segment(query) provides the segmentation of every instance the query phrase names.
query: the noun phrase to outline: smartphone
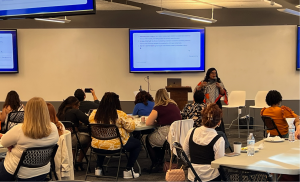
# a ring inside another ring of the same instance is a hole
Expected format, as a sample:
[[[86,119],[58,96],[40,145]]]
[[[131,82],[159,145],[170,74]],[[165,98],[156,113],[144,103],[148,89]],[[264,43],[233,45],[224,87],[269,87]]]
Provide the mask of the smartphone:
[[[85,93],[91,93],[92,88],[85,88]]]
[[[231,152],[233,153],[225,153],[225,156],[230,157],[232,157],[240,155],[241,154],[237,153]]]

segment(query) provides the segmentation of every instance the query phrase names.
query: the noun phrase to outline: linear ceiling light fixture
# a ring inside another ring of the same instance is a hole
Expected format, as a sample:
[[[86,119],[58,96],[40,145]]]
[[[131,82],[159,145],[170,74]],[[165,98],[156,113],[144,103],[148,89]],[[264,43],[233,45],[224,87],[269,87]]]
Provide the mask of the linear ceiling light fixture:
[[[218,20],[212,19],[201,17],[185,14],[169,11],[163,10],[161,11],[155,11],[158,13],[163,15],[167,15],[175,17],[183,18],[192,20],[197,21],[208,23],[214,23]]]
[[[71,21],[72,20],[68,20],[65,16],[65,19],[53,18],[35,18],[35,20],[44,21],[50,22],[61,23],[70,23]]]
[[[287,9],[276,9],[281,12],[290,14],[298,16],[300,16],[300,12],[298,11],[296,11],[291,9],[285,8]]]

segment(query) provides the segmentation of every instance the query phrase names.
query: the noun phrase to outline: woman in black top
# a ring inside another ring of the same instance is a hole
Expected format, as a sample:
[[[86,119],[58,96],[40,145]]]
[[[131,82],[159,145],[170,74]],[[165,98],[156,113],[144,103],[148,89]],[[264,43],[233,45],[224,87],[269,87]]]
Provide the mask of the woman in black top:
[[[84,155],[87,151],[90,146],[91,142],[90,136],[88,134],[87,127],[85,126],[89,124],[88,116],[81,111],[79,109],[80,102],[79,101],[76,97],[72,96],[70,96],[65,100],[63,101],[58,110],[57,116],[60,121],[71,121],[75,126],[78,131],[78,136],[81,144],[83,148],[83,151],[80,151],[79,157],[77,161],[78,163],[82,162]],[[75,147],[77,144],[77,139],[75,135],[72,135],[72,147]],[[83,170],[82,164],[78,166]],[[77,165],[75,165],[75,169],[77,170]],[[75,152],[75,150],[74,149],[73,152],[73,156]]]

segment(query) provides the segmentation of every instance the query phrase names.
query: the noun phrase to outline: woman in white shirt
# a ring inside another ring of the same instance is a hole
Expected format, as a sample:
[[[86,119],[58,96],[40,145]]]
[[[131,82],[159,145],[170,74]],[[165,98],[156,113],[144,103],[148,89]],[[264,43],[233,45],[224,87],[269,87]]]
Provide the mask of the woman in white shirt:
[[[58,142],[59,137],[56,125],[50,121],[48,109],[46,103],[42,98],[38,97],[34,97],[28,101],[25,108],[24,123],[16,125],[5,134],[1,138],[1,144],[8,149],[4,162],[0,162],[0,181],[11,181],[14,173],[16,169],[21,157],[24,150],[28,148],[39,147],[45,147],[53,145]],[[18,181],[44,181],[46,177],[50,170],[50,163],[42,167],[36,168],[32,168],[20,167],[18,174]]]
[[[224,156],[225,154],[225,142],[223,138],[216,132],[215,128],[220,126],[221,123],[222,111],[217,104],[210,104],[203,110],[202,115],[202,126],[200,127],[191,129],[188,133],[186,137],[184,142],[183,149],[187,155],[190,159],[193,166],[198,175],[202,181],[221,181],[221,178],[218,169],[211,168],[211,162],[215,160]],[[188,173],[188,178],[190,181],[194,181],[195,177],[191,170],[189,168]]]

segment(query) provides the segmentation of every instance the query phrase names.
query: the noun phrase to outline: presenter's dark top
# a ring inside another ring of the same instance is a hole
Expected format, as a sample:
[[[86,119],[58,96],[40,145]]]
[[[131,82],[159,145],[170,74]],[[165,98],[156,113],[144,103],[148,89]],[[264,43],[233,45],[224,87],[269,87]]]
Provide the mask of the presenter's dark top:
[[[180,120],[181,120],[181,116],[180,111],[177,105],[173,104],[174,103],[170,103],[166,106],[156,106],[152,109],[157,111],[158,115],[156,121],[157,119],[157,124],[161,126],[170,125],[175,121]]]
[[[100,104],[99,100],[94,100],[96,101],[80,101],[79,111],[80,109],[83,113],[88,114],[91,108],[92,109],[97,109],[99,106],[99,102]]]
[[[65,119],[60,121],[72,121],[70,122],[74,123],[75,127],[79,127],[80,125],[79,121],[80,121],[85,124],[88,125],[89,123],[89,119],[87,115],[80,110],[78,109],[68,109],[65,114]]]

